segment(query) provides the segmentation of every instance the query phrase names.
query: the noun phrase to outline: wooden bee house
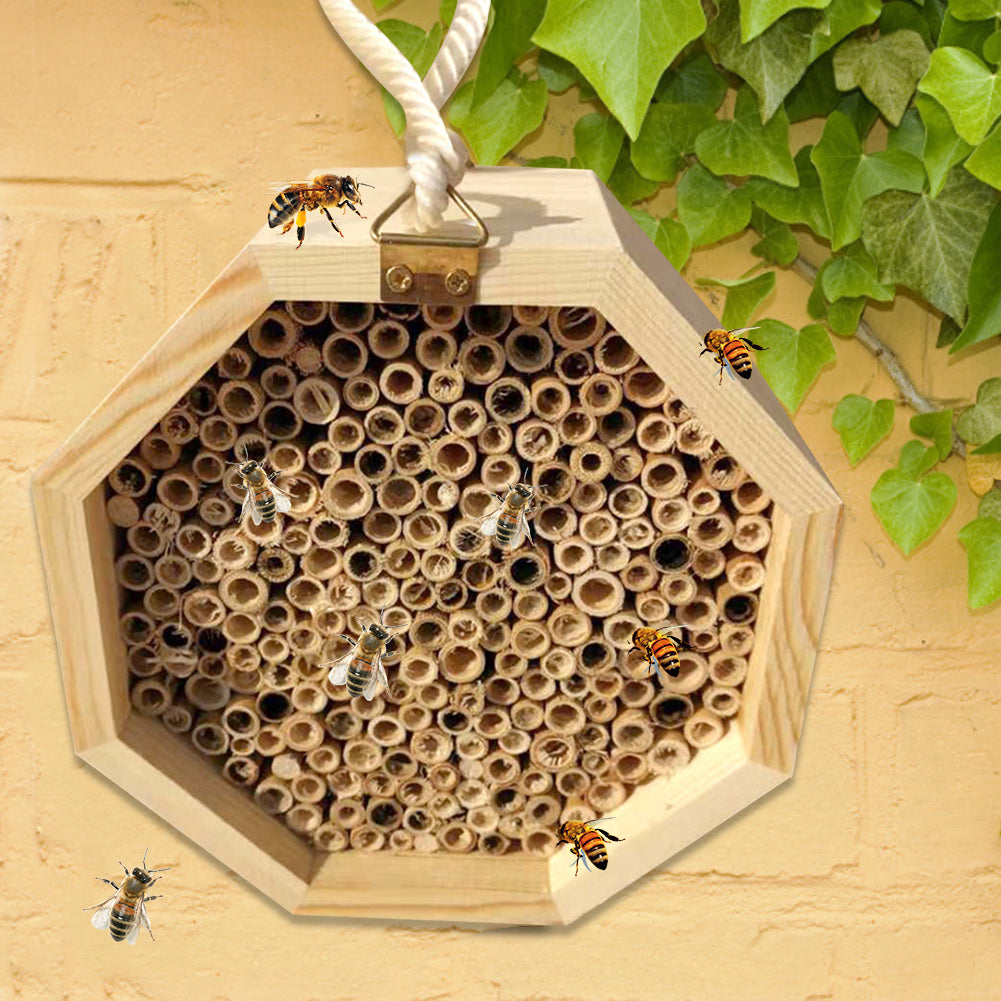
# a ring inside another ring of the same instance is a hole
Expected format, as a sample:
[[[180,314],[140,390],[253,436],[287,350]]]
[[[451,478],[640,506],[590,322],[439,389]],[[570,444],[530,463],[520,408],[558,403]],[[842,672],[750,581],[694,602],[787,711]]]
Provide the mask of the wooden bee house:
[[[34,496],[74,743],[81,757],[292,913],[528,924],[570,923],[782,782],[793,769],[831,573],[840,501],[761,377],[721,385],[699,342],[716,320],[591,172],[486,167],[468,172],[461,191],[490,229],[480,260],[474,302],[493,309],[371,307],[380,301],[380,251],[359,219],[346,218],[343,239],[311,215],[304,245],[264,228],[34,477]],[[391,688],[368,704],[329,688],[323,663],[343,655],[354,609],[378,610],[385,601],[406,635],[386,658]],[[534,522],[538,545],[504,561],[475,530],[491,501],[525,467],[543,502]],[[274,527],[237,527],[236,450],[239,442],[283,468],[294,509]],[[633,628],[668,618],[685,626],[690,645],[678,679],[646,677],[642,654],[630,650]],[[558,823],[615,814],[608,870],[574,873],[568,848],[555,843]],[[366,170],[365,212],[379,214],[407,184],[403,169]]]

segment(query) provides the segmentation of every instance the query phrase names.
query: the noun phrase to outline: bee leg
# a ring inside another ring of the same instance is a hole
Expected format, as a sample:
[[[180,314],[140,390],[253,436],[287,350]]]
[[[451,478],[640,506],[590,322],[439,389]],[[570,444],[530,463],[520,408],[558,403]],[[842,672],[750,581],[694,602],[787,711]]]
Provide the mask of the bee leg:
[[[722,384],[722,380],[725,368],[725,362],[720,365],[719,383],[720,387]]]
[[[306,217],[306,213],[305,209],[300,209],[295,220],[297,237],[299,242],[296,249],[299,249],[303,243],[304,237]]]
[[[700,352],[700,356],[706,353],[710,353],[711,349],[707,348],[705,348]]]
[[[151,896],[144,896],[143,900],[144,904],[157,899],[161,899],[164,895],[153,895]],[[613,839],[616,840],[621,840],[619,839]]]
[[[353,646],[357,641],[353,639],[342,634],[338,634],[340,638],[348,642]]]
[[[117,891],[120,887],[112,881],[108,879],[100,877],[94,877],[99,881],[104,882],[109,885],[110,885]]]
[[[287,222],[282,228],[281,233],[284,234],[288,232],[294,224],[294,219]]]
[[[357,214],[358,214],[360,218],[365,219],[366,217],[362,215],[355,205],[349,202],[346,206],[349,208]]]
[[[343,237],[344,235],[334,221],[329,211],[325,206],[321,206],[321,210],[333,227],[336,232]]]

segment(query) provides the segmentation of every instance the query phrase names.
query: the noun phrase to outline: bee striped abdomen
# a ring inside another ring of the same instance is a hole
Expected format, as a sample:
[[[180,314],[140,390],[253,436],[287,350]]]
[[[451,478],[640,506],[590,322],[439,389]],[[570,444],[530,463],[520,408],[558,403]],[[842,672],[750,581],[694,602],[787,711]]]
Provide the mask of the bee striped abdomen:
[[[510,544],[517,532],[519,517],[519,513],[517,510],[511,511],[506,504],[498,517],[497,526],[495,536],[497,542],[499,546],[504,547]]]
[[[109,924],[111,937],[118,942],[124,940],[136,919],[136,914],[134,905],[126,901],[122,900],[116,903],[111,912]]]
[[[295,194],[290,195],[288,191],[282,191],[275,199],[269,208],[268,221],[271,228],[281,225],[292,219],[299,207],[299,197]]]
[[[348,668],[347,681],[347,692],[353,697],[361,696],[371,679],[375,654],[368,654],[359,650],[353,658]]]
[[[580,839],[579,844],[592,864],[603,870],[607,868],[608,857],[604,842],[601,836],[596,831],[587,831]]]
[[[743,378],[750,378],[752,367],[749,353],[740,339],[736,338],[724,344],[723,351],[724,356],[734,370]]]
[[[651,644],[650,650],[660,666],[673,676],[677,676],[680,670],[680,664],[676,648],[672,641],[663,637],[660,637]]]
[[[276,514],[276,506],[274,497],[270,489],[266,487],[255,491],[253,502],[257,511],[261,516],[263,522],[268,523],[274,522]]]

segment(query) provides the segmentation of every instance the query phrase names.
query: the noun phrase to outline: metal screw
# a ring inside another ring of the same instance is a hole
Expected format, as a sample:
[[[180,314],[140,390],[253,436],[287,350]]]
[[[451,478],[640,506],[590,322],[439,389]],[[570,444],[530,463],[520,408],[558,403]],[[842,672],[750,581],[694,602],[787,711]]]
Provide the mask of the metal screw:
[[[454,296],[463,296],[471,289],[471,280],[469,274],[464,270],[460,268],[456,268],[448,273],[445,278],[445,287],[448,292]]]
[[[389,288],[393,291],[399,293],[407,292],[413,285],[414,278],[412,273],[409,268],[404,265],[397,265],[388,269],[386,273],[386,281]]]

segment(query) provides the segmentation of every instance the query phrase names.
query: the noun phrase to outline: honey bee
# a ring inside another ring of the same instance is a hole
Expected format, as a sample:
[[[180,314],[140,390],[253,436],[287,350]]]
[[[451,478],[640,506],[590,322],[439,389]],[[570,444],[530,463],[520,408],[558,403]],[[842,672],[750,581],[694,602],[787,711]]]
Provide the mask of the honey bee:
[[[371,623],[366,630],[363,625],[360,638],[356,641],[342,634],[341,638],[352,644],[352,649],[347,655],[330,665],[328,680],[333,685],[347,684],[348,695],[355,697],[362,695],[370,702],[380,681],[388,689],[388,681],[381,659],[392,634],[383,626],[383,609],[378,623]]]
[[[616,837],[592,825],[600,822],[596,820],[591,822],[569,821],[560,826],[558,833],[558,843],[569,843],[572,847],[572,853],[575,857],[575,877],[578,873],[580,860],[584,858],[586,868],[589,868],[588,859],[598,869],[605,870],[609,861],[604,839],[619,842],[626,839]],[[603,822],[615,818],[604,818]]]
[[[752,368],[751,357],[748,348],[759,351],[768,349],[741,335],[758,327],[746,327],[729,331],[721,329],[713,329],[704,336],[705,347],[700,354],[710,353],[715,355],[715,360],[720,366],[720,386],[722,383],[723,372],[729,362],[729,367],[744,379],[750,379]]]
[[[117,942],[124,940],[135,945],[141,927],[145,927],[153,940],[145,903],[157,899],[160,895],[146,897],[146,891],[162,877],[151,878],[152,873],[167,871],[170,867],[146,870],[146,853],[141,867],[133,868],[132,873],[120,862],[127,875],[120,887],[112,881],[101,877],[95,878],[112,886],[116,890],[116,894],[99,904],[83,910],[97,909],[91,920],[94,927],[100,929],[109,928],[112,939]]]
[[[357,207],[362,204],[358,187],[374,185],[357,182],[349,176],[342,177],[331,174],[324,174],[307,181],[293,183],[279,193],[269,208],[268,221],[271,228],[281,224],[283,235],[295,224],[299,242],[296,249],[303,244],[307,211],[319,209],[326,217],[338,234],[343,235],[330,214],[329,207],[341,208],[343,212],[349,208],[364,219]]]
[[[493,537],[500,548],[510,550],[518,549],[526,535],[531,546],[535,546],[528,520],[529,515],[527,509],[534,496],[533,488],[527,484],[519,483],[510,488],[504,498],[496,494],[490,494],[502,504],[501,508],[486,518],[480,528],[481,534],[488,537]]]
[[[679,649],[686,646],[680,639],[668,635],[669,631],[679,629],[679,625],[656,628],[642,627],[634,632],[632,639],[633,648],[645,654],[650,670],[655,670],[660,674],[662,667],[670,677],[677,677],[680,672]]]
[[[250,459],[245,449],[243,463],[226,463],[240,466],[239,472],[246,494],[238,521],[242,523],[249,510],[254,524],[273,523],[277,512],[286,513],[291,509],[291,500],[287,494],[271,482],[278,474],[277,470],[270,474],[265,473],[262,465]]]

